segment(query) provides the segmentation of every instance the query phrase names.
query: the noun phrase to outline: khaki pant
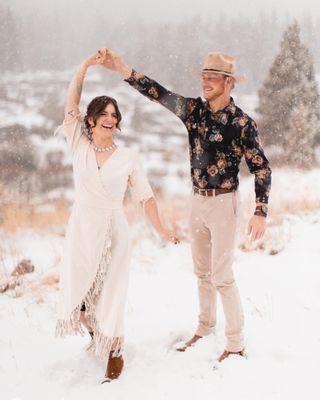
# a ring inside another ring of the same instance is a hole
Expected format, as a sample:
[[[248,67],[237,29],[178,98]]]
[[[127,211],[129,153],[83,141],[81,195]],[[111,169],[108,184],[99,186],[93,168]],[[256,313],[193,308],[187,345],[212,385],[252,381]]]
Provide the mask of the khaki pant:
[[[216,322],[217,291],[220,294],[226,321],[225,333],[227,338],[226,350],[236,352],[242,350],[244,346],[243,330],[244,320],[238,289],[235,283],[232,268],[237,222],[237,193],[233,192],[210,197],[201,196],[197,194],[192,194],[192,201],[190,219],[191,241],[191,247],[195,273],[198,278],[198,285],[200,309],[199,323],[196,335],[205,336],[213,332]]]

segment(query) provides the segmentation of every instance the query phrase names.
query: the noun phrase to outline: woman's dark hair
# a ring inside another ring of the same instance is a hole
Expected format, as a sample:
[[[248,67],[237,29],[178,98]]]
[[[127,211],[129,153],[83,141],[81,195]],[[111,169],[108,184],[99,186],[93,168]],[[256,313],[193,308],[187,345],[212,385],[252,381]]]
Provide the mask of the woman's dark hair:
[[[104,110],[105,108],[108,104],[112,104],[115,108],[117,118],[117,122],[116,126],[120,131],[120,122],[122,118],[117,102],[114,98],[106,96],[98,96],[93,99],[88,105],[86,114],[84,118],[84,121],[87,129],[91,128],[90,127],[89,120],[90,116],[93,120],[94,126],[96,126],[96,123],[98,118]]]

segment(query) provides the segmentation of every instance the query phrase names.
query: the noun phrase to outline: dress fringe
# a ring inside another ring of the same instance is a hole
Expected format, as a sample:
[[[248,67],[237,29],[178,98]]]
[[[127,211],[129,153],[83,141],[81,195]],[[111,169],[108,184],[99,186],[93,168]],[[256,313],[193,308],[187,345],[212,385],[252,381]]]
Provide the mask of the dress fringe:
[[[103,361],[107,361],[108,358],[111,351],[113,351],[113,356],[118,356],[121,354],[123,346],[123,338],[119,337],[115,338],[110,338],[106,337],[100,332],[94,332],[93,338],[90,344],[85,348],[89,353],[97,356]]]
[[[86,350],[92,354],[97,355],[100,359],[104,361],[108,359],[110,351],[114,351],[113,355],[119,355],[121,351],[123,340],[122,338],[112,338],[104,336],[100,330],[95,315],[95,308],[103,287],[103,285],[111,259],[111,248],[112,236],[110,223],[106,235],[103,251],[97,272],[94,281],[85,297],[71,314],[69,320],[58,320],[57,322],[55,334],[56,337],[64,337],[67,335],[83,335],[84,331],[81,325],[80,320],[81,307],[83,303],[85,303],[86,311],[86,318],[94,333],[91,343],[87,346]]]

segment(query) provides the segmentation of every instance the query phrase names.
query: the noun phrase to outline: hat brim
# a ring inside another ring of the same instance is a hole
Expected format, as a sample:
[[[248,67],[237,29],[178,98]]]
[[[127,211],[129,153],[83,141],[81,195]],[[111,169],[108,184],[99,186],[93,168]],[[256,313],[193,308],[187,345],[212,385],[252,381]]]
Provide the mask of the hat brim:
[[[238,76],[230,73],[222,72],[224,71],[219,72],[217,71],[214,73],[218,73],[222,75],[229,76],[234,78],[236,83],[243,83],[246,81],[246,77],[244,76]],[[192,74],[193,76],[202,77],[202,74],[205,72],[211,72],[209,71],[192,71]]]

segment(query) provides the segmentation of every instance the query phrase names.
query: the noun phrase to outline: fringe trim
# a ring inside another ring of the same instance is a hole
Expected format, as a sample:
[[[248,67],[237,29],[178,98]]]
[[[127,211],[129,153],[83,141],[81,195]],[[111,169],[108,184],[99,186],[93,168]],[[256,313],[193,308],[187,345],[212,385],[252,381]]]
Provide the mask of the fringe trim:
[[[87,346],[86,350],[93,354],[97,355],[102,360],[107,360],[109,356],[110,350],[114,351],[114,355],[120,354],[123,341],[123,338],[109,338],[103,335],[99,329],[95,314],[96,305],[100,296],[109,265],[112,257],[111,252],[112,235],[111,222],[110,223],[106,233],[103,251],[97,272],[94,281],[91,286],[85,297],[71,314],[69,320],[58,320],[57,322],[55,334],[56,337],[64,337],[67,335],[83,335],[84,331],[81,325],[80,320],[81,306],[84,301],[86,309],[86,318],[94,333],[91,343]]]
[[[98,331],[94,331],[94,335],[92,340],[90,344],[86,347],[86,351],[99,357],[103,361],[107,361],[109,357],[110,352],[113,351],[112,356],[117,357],[121,354],[123,346],[123,337],[110,338],[106,337]]]

